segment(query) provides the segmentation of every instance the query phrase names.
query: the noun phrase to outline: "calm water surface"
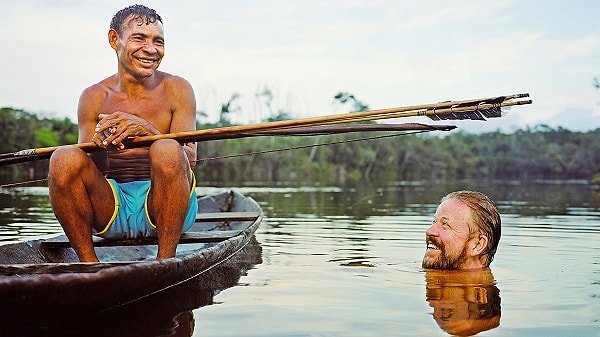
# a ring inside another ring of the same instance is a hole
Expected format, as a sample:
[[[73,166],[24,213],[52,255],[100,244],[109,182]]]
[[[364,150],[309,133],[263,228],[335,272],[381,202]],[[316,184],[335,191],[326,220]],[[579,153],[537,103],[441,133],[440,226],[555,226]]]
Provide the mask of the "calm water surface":
[[[559,182],[526,185],[515,183],[482,184],[465,182],[446,184],[391,183],[385,186],[357,188],[333,187],[287,187],[275,186],[241,187],[235,189],[256,199],[264,209],[266,218],[259,229],[250,255],[240,255],[243,263],[215,273],[188,286],[187,295],[169,294],[167,302],[142,304],[142,308],[167,308],[165,304],[197,298],[193,305],[200,308],[177,315],[170,314],[166,328],[131,326],[101,333],[115,336],[164,335],[223,336],[446,336],[450,334],[477,334],[481,336],[600,336],[600,197],[597,190],[588,184]],[[490,274],[426,273],[419,266],[425,249],[424,235],[440,198],[450,191],[464,188],[482,190],[497,202],[502,214],[503,234]],[[46,187],[36,188],[0,189],[0,243],[61,232],[48,204]],[[121,308],[120,317],[132,316],[144,310],[139,308]],[[101,328],[95,324],[77,328],[89,334]],[[222,188],[198,188],[199,193],[206,194]]]

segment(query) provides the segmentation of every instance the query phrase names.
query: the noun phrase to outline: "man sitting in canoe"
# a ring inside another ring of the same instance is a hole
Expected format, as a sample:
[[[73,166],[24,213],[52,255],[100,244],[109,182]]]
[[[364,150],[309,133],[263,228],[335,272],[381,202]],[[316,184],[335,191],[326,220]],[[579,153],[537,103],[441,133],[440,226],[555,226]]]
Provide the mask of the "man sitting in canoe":
[[[158,259],[174,257],[181,233],[193,225],[197,209],[195,190],[195,179],[191,169],[196,159],[196,143],[181,144],[174,140],[160,140],[145,148],[125,148],[122,142],[129,137],[153,135],[196,130],[196,105],[193,89],[185,79],[157,70],[164,54],[164,39],[162,19],[154,10],[140,5],[134,5],[117,12],[111,22],[108,34],[109,45],[116,51],[118,69],[117,73],[84,90],[80,98],[78,109],[79,143],[92,142],[111,151],[101,151],[88,155],[76,147],[61,147],[51,156],[48,179],[51,204],[55,214],[81,261],[90,262],[98,261],[92,242],[92,234],[112,238],[158,237]]]
[[[426,239],[427,249],[422,262],[422,267],[428,269],[448,269],[463,270],[487,268],[492,261],[497,249],[501,233],[501,221],[499,213],[493,202],[484,193],[469,191],[458,191],[446,195],[442,200],[436,211],[432,224],[426,232]]]

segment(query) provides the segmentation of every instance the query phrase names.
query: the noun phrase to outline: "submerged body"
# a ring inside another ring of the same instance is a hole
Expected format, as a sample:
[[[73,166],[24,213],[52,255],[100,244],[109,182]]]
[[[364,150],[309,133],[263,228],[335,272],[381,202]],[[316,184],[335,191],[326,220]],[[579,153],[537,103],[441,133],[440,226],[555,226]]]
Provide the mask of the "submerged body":
[[[493,274],[489,268],[479,270],[429,270],[425,271],[426,285],[426,300],[433,311],[432,315],[438,326],[448,333],[454,336],[471,336],[481,332],[495,328],[500,325],[501,311],[501,304],[500,291],[497,287]]]

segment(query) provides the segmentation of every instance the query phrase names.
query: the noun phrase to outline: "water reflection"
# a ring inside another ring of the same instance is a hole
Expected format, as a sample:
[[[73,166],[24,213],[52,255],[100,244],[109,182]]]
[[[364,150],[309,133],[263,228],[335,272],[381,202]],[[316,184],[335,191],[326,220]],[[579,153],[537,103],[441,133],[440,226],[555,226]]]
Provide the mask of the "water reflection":
[[[162,292],[120,307],[108,309],[93,315],[65,321],[50,319],[52,312],[44,316],[43,308],[31,308],[36,314],[9,321],[0,316],[0,325],[2,329],[2,336],[25,336],[29,335],[44,336],[121,336],[125,337],[142,336],[190,336],[194,334],[195,324],[195,318],[192,310],[201,307],[213,304],[214,296],[223,290],[236,285],[242,275],[246,275],[247,271],[262,263],[262,248],[253,236],[248,245],[234,256],[218,266],[199,276]]]
[[[427,270],[425,274],[426,280],[426,299],[433,310],[433,317],[439,327],[449,334],[459,336],[469,336],[498,327],[500,323],[501,309],[499,292],[491,270],[487,268],[483,270],[466,271]]]
[[[29,187],[27,188],[16,188],[6,189],[0,188],[0,243],[14,242],[20,239],[37,237],[51,233],[59,233],[63,231],[58,224],[53,214],[49,204],[47,187]]]
[[[513,184],[462,182],[435,184],[390,183],[380,187],[260,187],[248,186],[235,189],[258,200],[267,215],[257,234],[264,252],[264,261],[256,270],[241,280],[244,284],[214,297],[219,290],[201,278],[186,292],[174,292],[161,300],[149,300],[91,322],[54,328],[46,335],[73,336],[128,336],[185,335],[184,328],[193,325],[196,336],[246,336],[251,328],[262,336],[429,336],[446,335],[445,329],[461,334],[487,330],[494,335],[527,336],[597,336],[600,316],[600,245],[600,196],[595,188],[584,184]],[[503,235],[493,266],[494,276],[490,274],[483,280],[433,271],[424,275],[419,267],[424,247],[424,235],[441,197],[450,191],[460,189],[481,190],[497,202],[503,218]],[[3,196],[0,188],[0,241],[27,238],[32,228],[47,228],[48,234],[60,229],[47,204],[47,190],[24,190]],[[40,321],[37,315],[22,318],[15,324],[30,325]],[[196,317],[190,316],[186,308],[209,305],[215,300],[222,303],[192,311]],[[200,194],[216,192],[222,189],[201,187]],[[0,316],[1,336],[7,336],[4,321]],[[503,311],[500,318],[500,296],[498,288],[502,289]],[[174,297],[181,306],[169,309]],[[461,332],[455,329],[458,321],[466,328]],[[425,303],[423,292],[425,279],[427,298]]]

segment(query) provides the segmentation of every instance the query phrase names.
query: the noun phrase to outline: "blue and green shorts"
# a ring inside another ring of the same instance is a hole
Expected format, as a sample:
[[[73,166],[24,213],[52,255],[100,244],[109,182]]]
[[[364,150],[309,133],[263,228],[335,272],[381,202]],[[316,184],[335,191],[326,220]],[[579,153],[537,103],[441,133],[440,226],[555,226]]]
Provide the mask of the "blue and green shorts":
[[[118,183],[113,179],[107,179],[112,189],[115,202],[115,209],[112,217],[106,227],[101,231],[92,234],[108,239],[119,239],[149,237],[157,237],[156,227],[152,222],[148,213],[148,194],[150,190],[151,184],[150,180]],[[194,224],[198,208],[196,193],[196,180],[194,175],[189,200],[188,211],[183,226],[183,232],[189,230]]]

